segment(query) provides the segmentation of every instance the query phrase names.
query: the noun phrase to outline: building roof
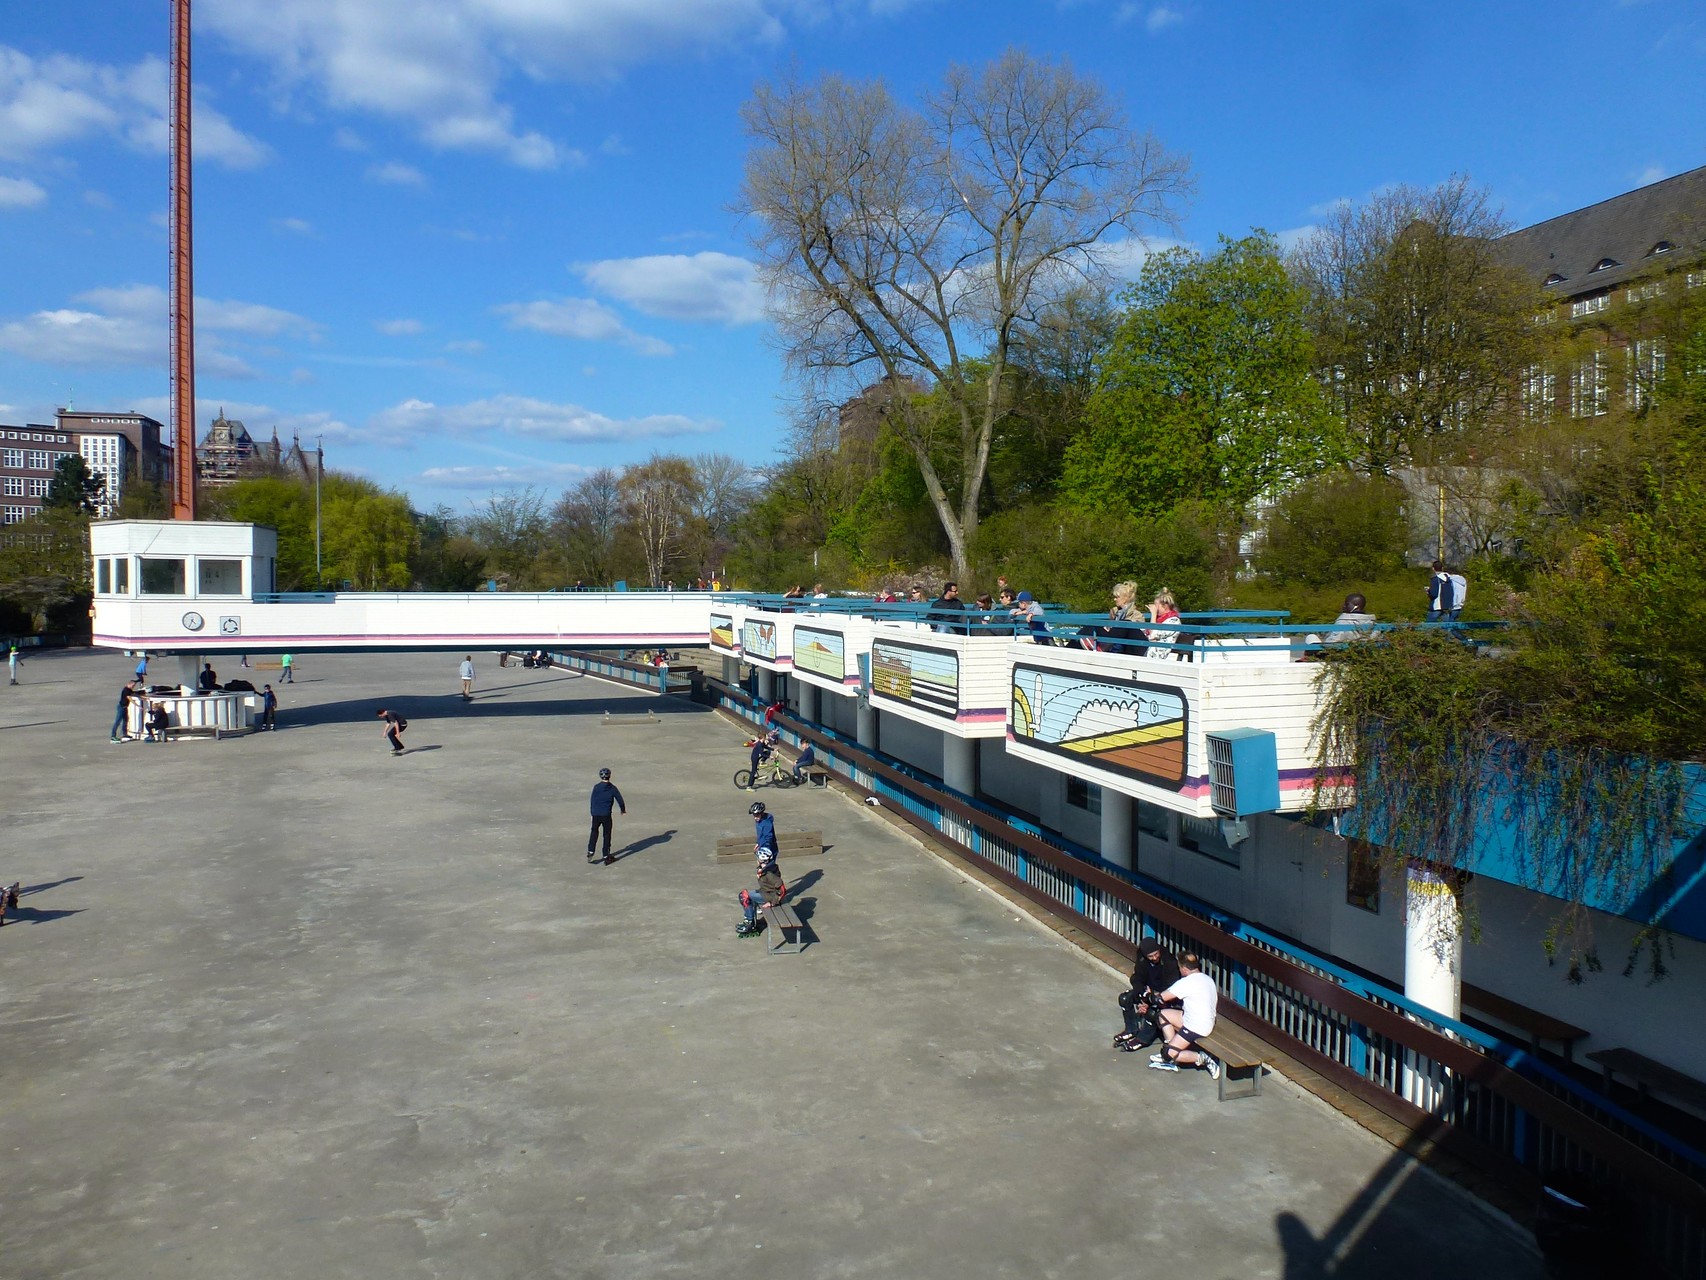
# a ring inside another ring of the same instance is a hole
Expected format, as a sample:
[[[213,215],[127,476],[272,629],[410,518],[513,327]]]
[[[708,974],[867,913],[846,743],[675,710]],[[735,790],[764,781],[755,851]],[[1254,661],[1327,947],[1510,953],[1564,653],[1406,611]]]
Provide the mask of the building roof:
[[[1510,233],[1496,242],[1508,261],[1540,281],[1561,277],[1546,287],[1557,297],[1572,297],[1617,285],[1672,261],[1698,258],[1706,249],[1706,167],[1701,167]],[[1673,246],[1667,253],[1654,252],[1662,243]]]

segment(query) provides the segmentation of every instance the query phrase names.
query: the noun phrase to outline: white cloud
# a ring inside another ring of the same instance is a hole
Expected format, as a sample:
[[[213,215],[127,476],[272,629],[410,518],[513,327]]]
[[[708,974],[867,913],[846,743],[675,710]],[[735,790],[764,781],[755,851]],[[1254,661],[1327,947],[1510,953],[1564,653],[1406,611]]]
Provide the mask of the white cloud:
[[[665,356],[673,354],[673,348],[662,340],[629,330],[615,312],[594,299],[564,298],[566,299],[504,304],[494,308],[494,312],[509,317],[509,328],[534,331],[583,341],[615,341],[644,355]]]
[[[406,336],[415,335],[423,332],[425,327],[419,320],[408,318],[400,318],[391,320],[375,321],[374,326],[379,332],[388,336]]]
[[[669,413],[619,420],[575,404],[562,404],[517,396],[503,395],[457,405],[442,406],[413,398],[374,415],[367,424],[375,436],[389,443],[407,444],[432,435],[486,435],[495,431],[525,438],[563,442],[619,441],[709,433],[720,428],[721,423]]]
[[[457,354],[480,354],[486,349],[485,342],[475,339],[453,341],[445,343],[444,351]]]
[[[550,487],[575,482],[594,469],[580,464],[530,461],[518,466],[460,466],[428,468],[413,479],[415,483],[425,486],[487,490],[520,488],[532,485]]]
[[[508,80],[608,82],[632,66],[685,52],[716,52],[758,43],[779,44],[783,35],[782,14],[806,17],[817,12],[815,0],[437,0],[431,6],[407,0],[204,0],[197,11],[205,28],[270,65],[281,88],[302,90],[336,110],[355,111],[404,122],[433,147],[490,152],[523,167],[544,168],[576,161],[579,154],[516,122],[502,92]],[[878,9],[896,0],[871,0]]]
[[[0,176],[0,209],[29,208],[43,203],[47,196],[46,190],[34,182],[27,179]]]
[[[689,321],[710,321],[730,325],[757,323],[764,318],[766,296],[753,262],[725,253],[707,251],[690,255],[674,254],[603,260],[580,266],[577,271],[592,287],[648,315]]]
[[[384,184],[422,188],[426,186],[426,178],[420,170],[408,164],[396,161],[370,166],[365,174],[370,180]]]
[[[274,219],[272,226],[279,231],[301,236],[310,237],[315,235],[315,230],[312,224],[304,219],[293,217]]]
[[[1667,168],[1663,165],[1654,163],[1646,166],[1639,171],[1635,178],[1637,185],[1643,186],[1658,182],[1669,176]]]
[[[1164,5],[1159,5],[1150,11],[1145,21],[1146,28],[1153,33],[1181,23],[1184,15],[1177,9]]]
[[[82,306],[39,311],[22,319],[0,323],[0,349],[42,363],[83,367],[121,365],[165,368],[168,355],[168,301],[165,289],[152,285],[137,284],[90,290],[71,299]],[[298,337],[312,340],[318,337],[318,325],[294,313],[256,303],[196,298],[196,354],[198,373],[243,380],[259,376],[253,367],[221,345],[222,335],[250,338]]]
[[[1289,254],[1318,229],[1315,224],[1306,224],[1296,227],[1282,230],[1273,234],[1282,254]]]
[[[60,54],[36,59],[14,48],[0,45],[0,156],[14,160],[38,156],[94,135],[108,135],[141,152],[164,153],[168,148],[168,75],[165,61],[151,56],[127,67],[95,63]],[[237,169],[255,168],[272,156],[265,144],[241,131],[207,102],[198,89],[193,104],[196,157]]]

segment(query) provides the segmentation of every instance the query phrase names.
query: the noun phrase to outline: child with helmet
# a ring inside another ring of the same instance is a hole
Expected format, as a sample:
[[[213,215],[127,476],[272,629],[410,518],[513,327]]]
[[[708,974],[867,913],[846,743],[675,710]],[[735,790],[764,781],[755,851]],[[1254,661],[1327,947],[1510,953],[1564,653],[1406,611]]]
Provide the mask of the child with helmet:
[[[760,905],[777,905],[784,900],[787,890],[778,866],[778,850],[773,819],[762,802],[753,802],[748,811],[755,823],[756,888],[743,889],[738,896],[744,918],[735,930],[738,937],[753,937],[762,932],[765,925],[757,918]]]

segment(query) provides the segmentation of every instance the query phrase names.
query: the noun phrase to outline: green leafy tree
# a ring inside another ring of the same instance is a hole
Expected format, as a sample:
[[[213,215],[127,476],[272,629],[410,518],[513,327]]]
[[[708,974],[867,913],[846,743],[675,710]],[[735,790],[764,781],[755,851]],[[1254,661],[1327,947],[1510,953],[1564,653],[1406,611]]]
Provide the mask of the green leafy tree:
[[[1220,251],[1207,259],[1180,248],[1149,257],[1136,286],[1125,296],[1129,307],[1101,364],[1099,384],[1087,407],[1088,426],[1067,449],[1061,492],[1075,505],[1092,510],[1154,515],[1185,501],[1213,501],[1239,512],[1261,493],[1320,470],[1336,456],[1333,425],[1313,374],[1313,349],[1304,317],[1304,296],[1288,277],[1271,236],[1260,233],[1240,240],[1222,239]]]
[[[275,580],[280,591],[300,591],[317,589],[315,557],[315,516],[313,488],[296,479],[280,476],[258,476],[201,492],[197,515],[202,519],[243,521],[272,527],[279,537]],[[328,471],[325,484],[329,487],[337,473]]]
[[[72,510],[90,514],[97,513],[105,496],[105,476],[99,473],[92,472],[81,454],[68,454],[59,460],[43,501],[44,508]]]
[[[1254,557],[1254,568],[1276,584],[1298,583],[1314,587],[1362,583],[1403,569],[1409,538],[1403,485],[1387,478],[1364,476],[1340,470],[1304,483],[1283,494],[1264,516],[1261,544]]]
[[[410,561],[418,546],[418,532],[405,496],[384,490],[362,478],[330,472],[322,483],[323,548],[326,580],[336,583],[349,582],[356,590],[402,590],[411,583]]]
[[[484,577],[484,552],[461,532],[456,514],[448,505],[441,504],[429,512],[412,512],[417,531],[417,544],[410,566],[413,583],[423,589],[434,591],[463,592],[477,589]]]
[[[549,522],[544,493],[532,486],[491,493],[460,522],[463,532],[485,552],[487,576],[499,577],[512,585],[529,585],[532,566],[546,545]]]
[[[51,618],[77,617],[77,605],[91,598],[89,516],[77,507],[47,507],[29,519],[0,528],[0,596],[29,614],[37,631],[47,628]]]

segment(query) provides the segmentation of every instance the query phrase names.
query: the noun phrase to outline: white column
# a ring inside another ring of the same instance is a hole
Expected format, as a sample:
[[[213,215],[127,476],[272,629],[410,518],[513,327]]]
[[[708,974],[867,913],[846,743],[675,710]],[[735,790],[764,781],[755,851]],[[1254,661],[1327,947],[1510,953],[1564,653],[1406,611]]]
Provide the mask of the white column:
[[[799,696],[799,712],[801,719],[815,724],[819,718],[819,700],[820,690],[815,686],[802,681],[795,681]]]
[[[767,705],[774,701],[775,695],[775,673],[766,668],[757,667],[757,695],[760,700]]]
[[[723,683],[733,686],[739,686],[739,659],[728,655],[722,655],[722,677]]]
[[[180,653],[177,657],[178,663],[178,682],[192,691],[199,689],[199,678],[202,662],[201,655]]]
[[[976,763],[976,740],[943,734],[943,781],[947,787],[969,796],[975,793]]]
[[[861,699],[856,709],[856,740],[861,746],[873,751],[878,750],[878,719],[877,710]]]
[[[1413,861],[1406,867],[1406,912],[1404,990],[1406,998],[1455,1020],[1461,1015],[1462,914],[1455,881],[1450,871],[1422,861]]]
[[[1101,794],[1101,831],[1100,852],[1104,859],[1122,868],[1131,869],[1134,803],[1131,797],[1103,787]]]

